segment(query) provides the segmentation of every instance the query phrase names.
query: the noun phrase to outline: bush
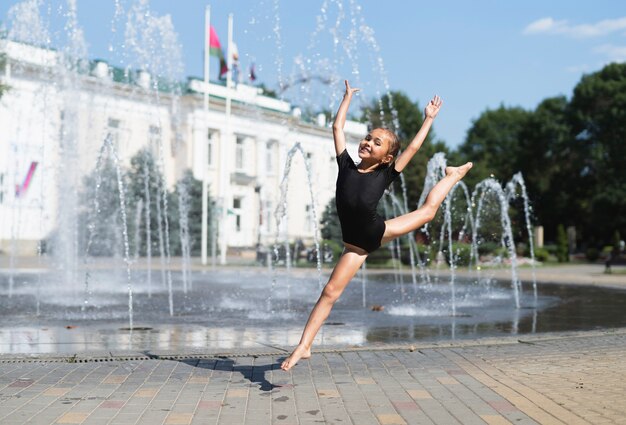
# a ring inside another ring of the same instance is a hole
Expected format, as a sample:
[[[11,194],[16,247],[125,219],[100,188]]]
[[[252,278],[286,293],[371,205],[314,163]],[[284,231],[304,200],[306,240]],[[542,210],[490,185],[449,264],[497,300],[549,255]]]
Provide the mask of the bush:
[[[433,253],[428,245],[420,244],[416,244],[417,250],[419,255],[419,259],[426,265],[430,264],[429,260]],[[408,243],[405,245],[401,245],[402,254],[401,258],[402,264],[406,265],[410,265],[410,254],[411,252]]]
[[[613,235],[612,241],[613,251],[613,255],[617,257],[620,253],[621,249],[621,237],[619,231],[616,230]]]
[[[550,254],[548,250],[542,247],[540,247],[535,249],[534,253],[535,255],[535,259],[538,261],[544,262],[549,260]]]
[[[343,250],[343,244],[341,244],[333,240],[330,240],[324,239],[321,244],[322,247],[327,247],[331,249],[333,254],[333,259],[336,263],[342,254]]]
[[[495,254],[495,253],[501,246],[501,244],[497,242],[489,241],[487,242],[479,242],[478,247],[478,254],[481,255]]]
[[[548,244],[543,247],[550,255],[552,255],[556,256],[557,250],[557,246],[553,244]]]
[[[557,228],[557,250],[556,254],[558,262],[569,262],[569,251],[567,234],[563,225],[559,224]]]
[[[598,249],[594,247],[592,247],[587,249],[585,254],[588,261],[593,262],[597,261],[600,255],[600,253]]]
[[[380,248],[368,255],[367,259],[367,263],[373,265],[382,265],[388,263],[392,259],[392,255],[389,248],[389,244],[385,245],[380,247]],[[395,250],[394,253],[395,256]]]
[[[507,247],[503,246],[500,245],[493,253],[493,254],[502,258],[509,258],[509,250]]]
[[[456,266],[468,266],[470,261],[471,249],[471,244],[464,243],[460,242],[452,242],[452,251],[454,262]],[[450,264],[450,258],[449,247],[447,244],[443,251],[446,258],[447,263]]]

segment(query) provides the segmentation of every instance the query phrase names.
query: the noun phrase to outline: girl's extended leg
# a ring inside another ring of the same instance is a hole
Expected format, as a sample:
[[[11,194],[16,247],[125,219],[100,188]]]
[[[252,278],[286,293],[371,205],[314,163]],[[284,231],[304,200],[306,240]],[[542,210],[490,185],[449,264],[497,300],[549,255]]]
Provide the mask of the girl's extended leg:
[[[459,167],[446,167],[446,176],[435,185],[427,197],[423,205],[416,210],[409,213],[386,221],[386,228],[382,240],[383,244],[417,229],[430,221],[434,218],[437,211],[447,195],[455,184],[462,179],[472,166],[472,162],[469,162]]]
[[[315,337],[323,323],[328,316],[334,304],[339,298],[345,288],[357,272],[365,260],[367,256],[366,252],[355,247],[348,247],[347,245],[345,250],[334,269],[316,304],[311,312],[303,332],[300,342],[289,357],[282,363],[281,368],[286,371],[292,367],[302,358],[309,358],[311,354],[311,346]]]

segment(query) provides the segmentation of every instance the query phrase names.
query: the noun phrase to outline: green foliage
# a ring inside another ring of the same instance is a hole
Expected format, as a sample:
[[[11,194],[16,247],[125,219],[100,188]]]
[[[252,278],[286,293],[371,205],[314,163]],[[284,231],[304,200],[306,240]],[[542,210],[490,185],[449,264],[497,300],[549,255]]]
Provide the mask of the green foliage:
[[[186,206],[182,209],[187,213],[187,226],[189,238],[190,255],[199,255],[201,251],[202,207],[202,182],[194,178],[190,170],[186,171],[181,179],[177,183],[173,192],[169,193],[163,188],[163,177],[150,151],[143,149],[131,158],[131,167],[127,174],[128,186],[128,198],[131,211],[136,211],[141,205],[142,211],[139,217],[139,228],[137,233],[137,223],[134,219],[129,225],[129,234],[134,236],[131,240],[131,252],[136,252],[140,255],[147,255],[147,247],[148,235],[146,224],[148,217],[150,221],[149,241],[153,255],[160,254],[161,237],[164,244],[167,242],[165,233],[166,224],[169,231],[170,254],[174,256],[182,255],[181,236],[184,232],[184,227],[180,229],[185,220],[181,220],[181,205]],[[209,240],[211,240],[215,225],[211,225],[211,218],[213,214],[213,204],[209,197]],[[149,217],[146,216],[146,209],[149,205]],[[137,241],[135,235],[139,236]]]
[[[584,76],[574,90],[574,94],[570,103],[571,112],[572,132],[575,136],[574,144],[577,154],[577,170],[576,180],[572,187],[581,204],[577,220],[588,232],[587,236],[596,235],[607,242],[615,229],[626,231],[626,214],[616,214],[617,211],[626,211],[626,143],[626,83],[626,63],[614,63],[606,66],[598,72]]]
[[[391,251],[388,244],[383,246],[369,254],[367,260],[367,264],[376,266],[387,265],[394,256]]]
[[[321,246],[323,247],[327,247],[331,249],[333,254],[333,261],[337,262],[341,256],[343,252],[343,248],[344,248],[342,243],[339,243],[335,240],[328,239],[324,239],[322,242]]]
[[[186,212],[190,254],[198,257],[201,253],[202,221],[202,181],[195,179],[191,171],[187,170],[177,184],[174,191],[168,195],[168,210],[170,234],[170,240],[172,255],[182,255],[181,235],[183,234],[181,227],[184,223],[184,219],[181,221],[181,205],[184,205],[183,212]],[[208,218],[209,216],[208,241],[212,240],[216,224],[211,222],[214,212],[214,205],[209,196],[208,201]]]
[[[571,189],[572,178],[576,175],[572,165],[574,160],[569,142],[572,138],[568,114],[569,106],[566,98],[562,96],[544,100],[537,107],[529,119],[528,127],[523,131],[520,141],[521,146],[518,168],[523,174],[533,210],[537,219],[548,231],[546,238],[554,238],[554,233],[548,230],[555,229],[564,216],[569,217],[577,208],[577,202],[572,202]]]
[[[454,264],[457,266],[468,266],[470,261],[471,251],[471,244],[459,242],[452,242],[452,252],[454,260]],[[446,261],[450,264],[450,253],[447,245],[444,253],[446,257]]]
[[[335,198],[333,197],[326,206],[322,214],[320,222],[321,235],[324,240],[329,240],[343,246],[343,242],[341,228],[337,212]]]
[[[79,225],[79,231],[80,251],[92,256],[111,256],[123,254],[123,223],[121,217],[121,208],[117,172],[112,160],[104,156],[101,166],[90,174],[84,177],[82,190],[79,194],[80,204],[82,208],[78,215]]]
[[[613,250],[613,246],[611,245],[606,245],[605,247],[604,245],[601,251],[604,256],[606,256],[610,255]]]
[[[161,243],[166,244],[164,232],[165,227],[163,177],[156,164],[153,154],[148,149],[142,149],[130,159],[131,168],[127,172],[127,194],[128,210],[132,212],[128,216],[133,218],[129,223],[129,235],[133,235],[130,241],[130,252],[143,256],[147,255],[148,248],[147,243],[149,241],[152,254],[160,253]],[[146,226],[149,220],[149,232]],[[141,212],[137,214],[139,207]]]
[[[549,260],[550,256],[550,254],[547,249],[541,247],[539,248],[535,248],[534,252],[536,261],[545,262]]]
[[[263,90],[263,95],[268,97],[277,99],[278,97],[276,90],[271,89],[267,87],[264,83],[261,83],[256,86],[257,87]]]
[[[600,253],[598,249],[594,247],[591,247],[587,249],[585,254],[588,261],[593,262],[597,261],[600,255]]]
[[[621,250],[620,248],[621,242],[621,238],[620,234],[618,230],[616,230],[613,235],[612,242],[613,251],[613,255],[617,256],[619,255]]]
[[[569,262],[569,251],[567,234],[563,225],[559,223],[557,230],[557,249],[556,254],[558,262]]]
[[[480,242],[477,246],[478,254],[481,255],[493,254],[494,253],[500,248],[501,248],[501,244],[500,242],[490,241],[486,241],[484,242]]]
[[[473,161],[475,166],[467,177],[467,182],[472,185],[488,177],[492,176],[501,181],[507,180],[518,171],[520,166],[519,162],[521,151],[520,141],[524,130],[528,125],[531,113],[518,107],[509,108],[501,105],[498,109],[485,111],[479,118],[474,121],[467,134],[466,141],[458,147],[463,161]]]
[[[458,162],[472,160],[476,164],[465,180],[470,186],[480,180],[493,174],[503,184],[519,171],[523,174],[534,211],[533,221],[542,224],[546,230],[545,239],[555,241],[558,225],[575,226],[583,248],[608,243],[614,231],[626,232],[626,214],[617,213],[626,209],[626,142],[626,63],[613,63],[594,73],[584,76],[574,89],[571,101],[563,96],[544,99],[534,110],[528,111],[518,107],[504,107],[486,111],[477,118],[468,132],[466,140],[452,156],[458,156]]]
[[[6,54],[4,53],[0,53],[0,72],[4,72],[4,71],[6,64]],[[9,87],[8,85],[4,84],[0,81],[0,98],[8,91]]]
[[[140,150],[131,160],[130,169],[121,171],[125,190],[126,211],[128,234],[131,256],[146,256],[148,251],[147,241],[150,240],[150,246],[153,257],[161,254],[161,241],[165,252],[166,236],[166,218],[169,232],[169,251],[172,256],[182,255],[181,226],[184,222],[181,218],[181,205],[186,205],[183,209],[187,216],[190,255],[199,255],[201,247],[202,205],[202,182],[193,178],[192,172],[187,171],[171,193],[164,190],[162,176],[151,153],[146,150]],[[80,237],[82,249],[86,248],[90,235],[89,228],[92,234],[88,255],[97,256],[122,255],[123,246],[121,213],[117,172],[111,160],[105,158],[100,170],[95,170],[84,179],[83,189],[80,195],[83,208],[79,216],[81,233]],[[212,215],[212,203],[209,197],[209,219]],[[209,241],[213,229],[209,226]],[[150,220],[149,231],[145,224]],[[96,212],[95,203],[96,199],[98,204]],[[95,189],[98,185],[97,198]]]

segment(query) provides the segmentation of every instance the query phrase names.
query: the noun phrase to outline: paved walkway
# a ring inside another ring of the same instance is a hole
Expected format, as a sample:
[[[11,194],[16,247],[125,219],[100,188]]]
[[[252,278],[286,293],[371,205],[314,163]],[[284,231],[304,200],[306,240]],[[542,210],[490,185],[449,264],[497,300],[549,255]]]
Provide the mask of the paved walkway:
[[[338,424],[567,424],[626,423],[626,330],[525,337],[521,340],[510,338],[375,349],[340,350],[317,353],[308,361],[301,361],[289,374],[278,369],[282,352],[269,353],[178,356],[172,359],[150,358],[141,353],[116,353],[106,361],[96,355],[84,363],[22,359],[0,358],[0,423],[4,425],[21,424]]]

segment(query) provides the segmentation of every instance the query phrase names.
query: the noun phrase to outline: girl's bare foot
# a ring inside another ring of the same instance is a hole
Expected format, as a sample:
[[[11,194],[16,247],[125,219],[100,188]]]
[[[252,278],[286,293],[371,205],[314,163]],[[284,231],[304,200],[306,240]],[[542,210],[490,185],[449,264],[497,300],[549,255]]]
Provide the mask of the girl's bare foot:
[[[300,359],[306,359],[310,358],[311,354],[310,349],[305,347],[301,345],[298,345],[287,359],[285,359],[281,365],[281,369],[287,371],[297,364]]]
[[[459,181],[466,175],[468,171],[472,168],[473,164],[472,162],[467,162],[467,163],[461,166],[457,167],[446,167],[445,172],[447,177],[448,176],[453,176]]]

